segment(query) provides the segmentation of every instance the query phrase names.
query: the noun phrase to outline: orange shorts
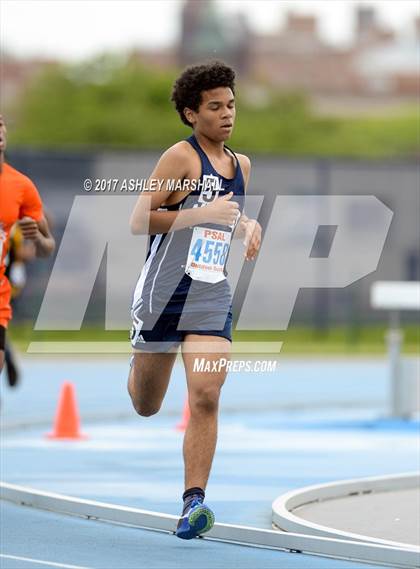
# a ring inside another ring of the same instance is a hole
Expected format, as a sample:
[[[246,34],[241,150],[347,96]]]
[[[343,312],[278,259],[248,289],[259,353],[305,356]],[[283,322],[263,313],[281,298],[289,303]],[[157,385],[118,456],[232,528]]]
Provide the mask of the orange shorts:
[[[9,322],[12,317],[12,309],[10,304],[11,292],[11,287],[9,281],[3,276],[0,286],[0,326],[7,328]]]

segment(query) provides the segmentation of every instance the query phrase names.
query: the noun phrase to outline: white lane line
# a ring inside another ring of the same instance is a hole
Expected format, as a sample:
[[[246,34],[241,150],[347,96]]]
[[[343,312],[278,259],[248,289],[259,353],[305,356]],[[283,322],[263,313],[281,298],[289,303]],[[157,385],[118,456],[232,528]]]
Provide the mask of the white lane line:
[[[240,543],[245,545],[301,552],[354,561],[370,562],[374,564],[411,569],[418,568],[419,547],[399,548],[362,542],[292,533],[285,533],[277,531],[252,527],[227,524],[216,524],[207,535],[209,539],[225,542]],[[58,512],[63,515],[73,515],[146,529],[174,533],[178,519],[176,515],[166,514],[67,496],[6,483],[0,481],[0,499],[7,500],[22,506],[30,506],[43,510]]]
[[[0,557],[4,558],[9,559],[28,562],[62,568],[65,569],[92,569],[90,568],[76,565],[64,564],[47,561],[30,558],[11,555],[3,554],[0,553]]]

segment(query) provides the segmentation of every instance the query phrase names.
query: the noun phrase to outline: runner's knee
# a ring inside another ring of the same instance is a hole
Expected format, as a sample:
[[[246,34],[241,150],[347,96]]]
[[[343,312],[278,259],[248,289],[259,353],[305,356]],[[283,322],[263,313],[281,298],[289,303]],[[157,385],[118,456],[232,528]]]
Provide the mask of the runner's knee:
[[[137,413],[139,415],[143,417],[149,417],[153,415],[157,414],[160,409],[160,406],[154,406],[140,398],[141,399],[132,399],[133,406]]]
[[[191,413],[197,412],[206,413],[213,413],[217,411],[220,396],[221,386],[217,385],[211,385],[207,386],[202,386],[194,389],[193,393],[191,393],[189,398]]]
[[[161,403],[147,401],[142,391],[138,386],[138,384],[135,379],[135,372],[133,368],[131,368],[129,377],[128,386],[128,391],[131,398],[132,403],[135,410],[140,416],[147,417],[151,416],[157,413],[160,409]]]

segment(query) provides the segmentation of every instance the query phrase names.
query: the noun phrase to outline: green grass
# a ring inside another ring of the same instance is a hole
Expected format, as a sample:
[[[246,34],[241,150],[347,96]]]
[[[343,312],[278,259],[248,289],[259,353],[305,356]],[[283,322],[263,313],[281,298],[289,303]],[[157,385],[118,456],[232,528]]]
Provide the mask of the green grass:
[[[343,326],[332,328],[324,333],[309,327],[299,326],[292,326],[286,331],[238,331],[234,333],[234,340],[240,342],[283,342],[282,355],[303,355],[307,354],[356,356],[361,355],[384,355],[386,351],[385,337],[387,329],[385,325],[373,325],[357,329]],[[107,331],[94,327],[87,326],[78,331],[33,331],[30,323],[24,324],[12,324],[9,333],[11,339],[21,351],[26,351],[29,343],[34,341],[41,342],[51,341],[70,342],[126,342],[129,346],[128,331]],[[404,335],[403,352],[407,354],[415,354],[420,355],[420,328],[415,325],[406,325],[403,329]]]

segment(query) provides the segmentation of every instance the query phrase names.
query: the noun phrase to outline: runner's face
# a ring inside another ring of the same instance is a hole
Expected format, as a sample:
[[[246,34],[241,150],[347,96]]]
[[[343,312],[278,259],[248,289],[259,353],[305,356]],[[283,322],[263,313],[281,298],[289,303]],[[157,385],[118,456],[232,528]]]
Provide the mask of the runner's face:
[[[221,142],[230,138],[233,129],[235,117],[235,104],[234,95],[231,89],[227,87],[221,87],[215,89],[204,91],[201,93],[202,100],[197,113],[194,113],[194,131],[202,134],[214,141]]]

